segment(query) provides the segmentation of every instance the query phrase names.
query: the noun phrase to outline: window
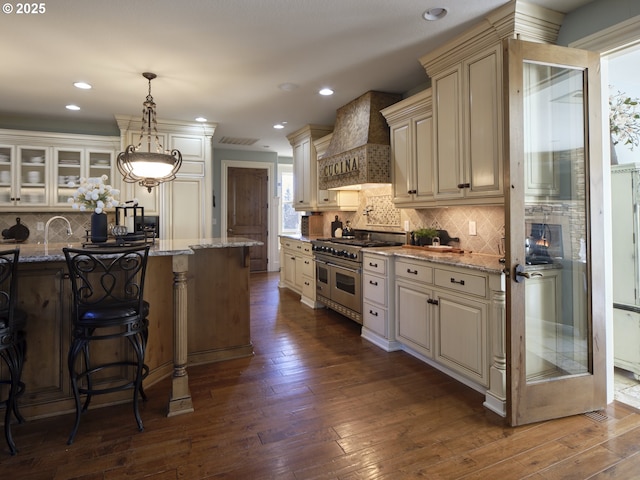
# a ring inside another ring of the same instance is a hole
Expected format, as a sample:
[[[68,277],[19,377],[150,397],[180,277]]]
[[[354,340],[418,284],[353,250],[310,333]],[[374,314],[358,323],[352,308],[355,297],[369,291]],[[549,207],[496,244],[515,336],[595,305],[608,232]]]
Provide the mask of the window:
[[[293,170],[291,165],[279,165],[281,194],[281,208],[280,229],[280,233],[300,233],[300,223],[301,213],[296,211],[293,204],[294,198]]]

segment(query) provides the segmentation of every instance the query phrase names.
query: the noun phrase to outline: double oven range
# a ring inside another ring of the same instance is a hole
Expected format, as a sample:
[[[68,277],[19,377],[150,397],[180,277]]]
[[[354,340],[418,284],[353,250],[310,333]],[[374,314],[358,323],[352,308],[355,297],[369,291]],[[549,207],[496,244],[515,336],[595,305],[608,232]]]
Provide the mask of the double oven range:
[[[379,247],[398,246],[406,243],[406,234],[401,232],[380,232],[361,230],[354,230],[354,237],[330,238],[322,238],[311,241],[316,267],[316,301],[350,318],[362,325],[362,310],[363,306],[362,291],[362,249]]]

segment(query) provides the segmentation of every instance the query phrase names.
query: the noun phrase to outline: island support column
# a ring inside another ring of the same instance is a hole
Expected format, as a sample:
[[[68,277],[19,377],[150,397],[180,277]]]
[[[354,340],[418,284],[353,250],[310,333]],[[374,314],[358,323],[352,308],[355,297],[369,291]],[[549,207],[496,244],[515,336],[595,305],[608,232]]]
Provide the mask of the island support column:
[[[172,387],[169,401],[167,417],[194,412],[192,400],[189,389],[187,369],[188,347],[187,327],[188,311],[187,285],[188,255],[177,255],[172,257],[174,308],[173,316],[174,324],[174,369],[172,379]]]

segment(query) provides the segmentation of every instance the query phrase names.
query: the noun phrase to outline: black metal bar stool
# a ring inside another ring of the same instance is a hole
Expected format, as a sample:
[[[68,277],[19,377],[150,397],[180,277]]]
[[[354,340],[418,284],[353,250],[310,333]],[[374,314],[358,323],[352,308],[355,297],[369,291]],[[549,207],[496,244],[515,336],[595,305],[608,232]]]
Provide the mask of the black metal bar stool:
[[[73,325],[72,339],[68,357],[68,366],[76,409],[75,423],[67,443],[72,444],[79,427],[81,412],[86,411],[93,395],[110,393],[129,389],[133,389],[133,411],[139,430],[144,430],[138,407],[139,397],[146,398],[142,385],[143,379],[148,375],[149,369],[144,360],[148,334],[148,322],[149,304],[143,300],[144,283],[149,249],[149,245],[141,246],[112,248],[102,247],[79,249],[63,248],[71,281],[73,297],[72,319]],[[120,358],[92,362],[92,345],[97,347],[97,342],[115,342],[126,337],[134,355],[127,357],[125,352],[119,352]],[[105,371],[116,372],[117,380],[100,373]],[[82,407],[80,395],[87,395]]]
[[[7,367],[7,376],[0,377],[0,385],[7,385],[6,398],[0,399],[0,404],[5,406],[4,425],[5,436],[11,455],[18,453],[12,436],[11,427],[12,413],[16,418],[20,424],[25,421],[18,408],[17,399],[24,393],[25,385],[21,378],[25,358],[26,344],[24,329],[26,325],[26,313],[16,307],[17,299],[16,287],[17,283],[17,270],[19,255],[19,248],[8,250],[0,251],[0,357]]]

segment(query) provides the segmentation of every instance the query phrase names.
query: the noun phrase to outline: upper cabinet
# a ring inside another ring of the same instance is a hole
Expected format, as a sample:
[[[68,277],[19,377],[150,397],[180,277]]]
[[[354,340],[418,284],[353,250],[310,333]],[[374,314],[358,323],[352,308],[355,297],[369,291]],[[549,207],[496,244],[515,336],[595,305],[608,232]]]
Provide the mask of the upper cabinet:
[[[459,203],[501,203],[503,195],[502,138],[502,52],[499,44],[466,59],[433,77],[435,141],[434,150],[435,159],[434,184],[434,195],[437,200],[455,200]]]
[[[393,200],[397,207],[408,207],[417,208],[433,205],[434,201],[433,165],[433,122],[431,89],[426,90],[386,108],[382,112],[390,127],[392,162],[392,172]]]
[[[66,200],[75,192],[77,187],[69,187],[69,182],[78,183],[81,177],[94,177],[106,174],[111,184],[117,186],[119,181],[113,178],[115,153],[119,145],[118,137],[64,134],[9,130],[1,130],[0,135],[0,211],[60,211],[70,208]]]
[[[308,125],[287,136],[293,150],[294,203],[295,210],[312,211],[317,209],[317,154],[314,141],[332,132],[333,128],[328,126]]]
[[[183,159],[181,167],[174,180],[153,188],[151,192],[135,183],[123,183],[121,199],[126,200],[136,198],[145,211],[145,215],[160,216],[160,238],[206,238],[212,236],[213,201],[212,172],[212,139],[216,124],[187,123],[163,121],[157,120],[158,138],[164,149],[176,149],[180,151]],[[121,148],[139,144],[141,118],[117,115],[116,119],[121,131]]]

